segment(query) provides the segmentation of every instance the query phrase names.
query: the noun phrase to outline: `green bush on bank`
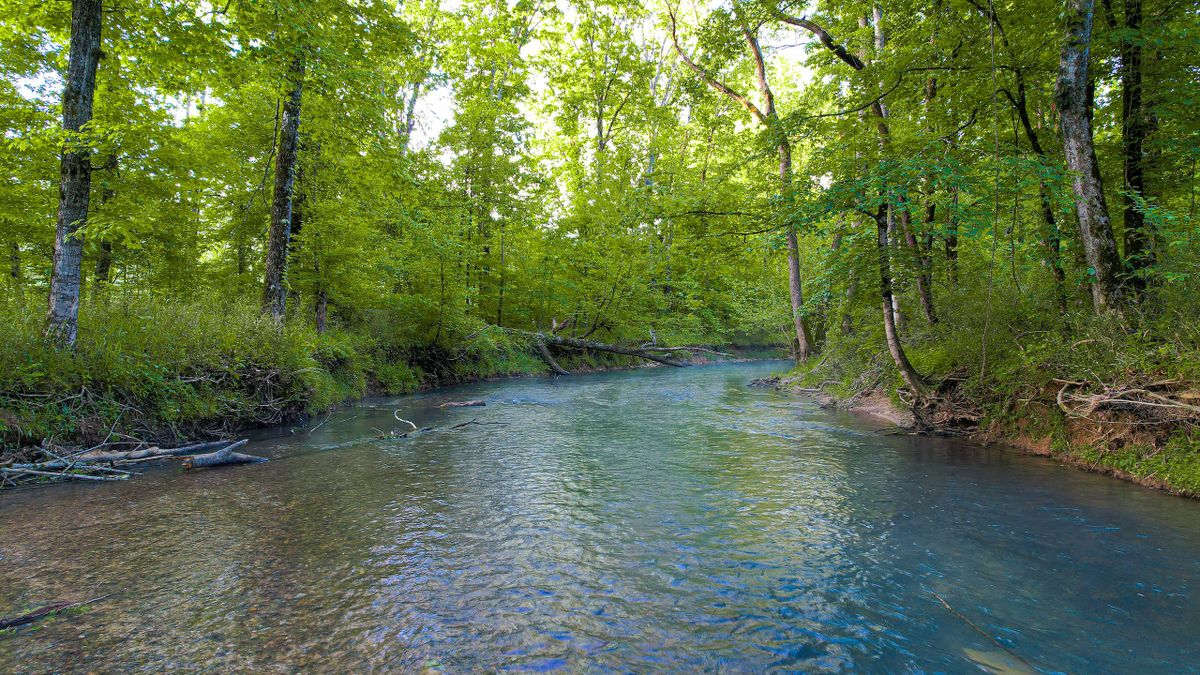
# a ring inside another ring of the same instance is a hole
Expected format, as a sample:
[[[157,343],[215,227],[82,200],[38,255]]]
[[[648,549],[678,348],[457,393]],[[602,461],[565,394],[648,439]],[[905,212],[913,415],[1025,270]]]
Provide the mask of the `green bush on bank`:
[[[48,345],[41,337],[41,319],[31,312],[9,309],[0,320],[0,432],[6,445],[34,442],[46,437],[93,439],[110,430],[137,436],[183,435],[257,422],[269,423],[320,409],[365,391],[366,375],[355,339],[335,332],[321,337],[303,327],[276,326],[247,304],[230,304],[215,309],[196,305],[121,304],[93,306],[81,318],[78,348],[67,352]]]
[[[1117,449],[1089,446],[1072,451],[1072,458],[1097,470],[1106,470],[1118,472],[1157,483],[1184,494],[1200,497],[1200,436],[1193,429],[1176,432],[1162,447],[1156,449],[1147,446],[1131,445]]]

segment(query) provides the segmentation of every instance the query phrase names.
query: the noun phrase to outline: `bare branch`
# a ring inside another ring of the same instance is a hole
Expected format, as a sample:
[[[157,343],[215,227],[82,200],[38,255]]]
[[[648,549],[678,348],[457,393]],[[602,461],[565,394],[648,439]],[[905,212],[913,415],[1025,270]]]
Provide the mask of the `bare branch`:
[[[786,23],[806,29],[818,38],[820,42],[838,58],[859,72],[865,68],[863,61],[853,54],[842,45],[837,43],[829,32],[819,25],[805,18],[780,14],[779,18]]]

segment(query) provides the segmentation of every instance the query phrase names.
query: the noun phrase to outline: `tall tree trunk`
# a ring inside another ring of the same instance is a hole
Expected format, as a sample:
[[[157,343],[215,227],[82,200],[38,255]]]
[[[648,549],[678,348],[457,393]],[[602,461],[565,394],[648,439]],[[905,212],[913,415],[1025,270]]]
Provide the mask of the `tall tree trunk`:
[[[95,282],[92,291],[95,297],[102,295],[104,291],[108,286],[110,282],[110,278],[113,261],[113,247],[110,241],[106,239],[102,239],[99,243],[99,249],[95,269]]]
[[[1153,238],[1135,196],[1144,198],[1146,193],[1144,160],[1145,154],[1145,141],[1150,128],[1143,100],[1143,55],[1141,43],[1142,0],[1125,0],[1125,36],[1121,43],[1122,121],[1122,143],[1124,159],[1125,190],[1123,200],[1125,258],[1131,272],[1129,282],[1134,293],[1140,296],[1147,286],[1147,272],[1154,263]]]
[[[854,264],[847,267],[847,285],[845,289],[840,321],[840,328],[842,336],[851,336],[853,332],[853,317],[851,311],[857,291],[858,277]],[[842,241],[845,234],[844,229],[844,220],[839,218],[838,230],[834,236],[831,249],[837,255],[842,249]],[[855,232],[862,228],[863,224],[862,218],[857,214],[852,222],[851,231]]]
[[[1042,217],[1045,224],[1042,242],[1045,257],[1044,264],[1050,268],[1055,280],[1057,301],[1061,311],[1066,311],[1065,274],[1061,260],[1061,232],[1055,215],[1049,186],[1044,179],[1039,181],[1039,197]],[[1049,164],[1049,159],[1032,124],[1028,108],[1027,90],[1023,66],[1014,64],[1012,68],[1016,94],[1004,91],[1019,119],[1023,130],[1032,150],[1043,164]],[[985,6],[978,0],[968,0],[991,21],[999,35],[1002,45],[1011,58],[1016,59],[1005,29],[992,5]]]
[[[881,195],[883,202],[874,218],[877,226],[877,246],[880,281],[881,305],[884,321],[886,343],[894,364],[908,387],[917,398],[924,398],[930,392],[924,380],[908,360],[900,338],[900,312],[893,290],[893,273],[891,268],[890,251],[894,228],[894,209],[886,192]],[[891,141],[887,110],[881,102],[877,101],[868,108],[877,121],[876,125],[882,152],[886,155]],[[882,28],[882,9],[877,5],[873,8],[875,47],[879,52],[885,47],[885,40]],[[860,26],[865,27],[866,17],[860,17]]]
[[[417,82],[412,85],[412,89],[405,104],[403,125],[404,129],[403,136],[400,140],[401,150],[402,153],[407,153],[410,147],[413,133],[415,129],[416,120],[415,115],[415,107],[420,94],[421,82]]]
[[[918,265],[918,270],[916,276],[918,295],[924,316],[929,324],[938,323],[932,297],[931,262],[918,241],[914,232],[911,214],[905,201],[901,199],[900,212],[900,227],[907,247],[915,257]]]
[[[1089,271],[1094,308],[1098,312],[1119,308],[1122,303],[1123,290],[1120,276],[1121,264],[1104,196],[1102,181],[1093,142],[1089,88],[1089,56],[1094,14],[1094,0],[1068,0],[1066,41],[1061,53],[1055,98],[1059,109],[1067,165],[1073,173],[1073,182],[1081,239]]]
[[[504,299],[506,287],[506,268],[505,229],[502,222],[499,226],[499,251],[500,263],[497,314],[496,325],[503,326]]]
[[[690,59],[678,42],[674,13],[670,13],[672,39],[676,52],[688,67],[699,75],[710,87],[744,107],[756,121],[764,125],[777,143],[782,191],[785,201],[791,198],[792,160],[791,147],[785,132],[781,127],[774,103],[774,97],[768,83],[764,58],[755,33],[746,25],[742,25],[743,36],[754,58],[757,84],[760,93],[762,109],[755,105],[748,99],[717,79],[710,73]],[[797,235],[790,221],[784,225],[788,251],[789,293],[797,342],[797,360],[804,360],[814,352],[814,345],[802,313],[803,299],[799,266],[799,255]]]
[[[916,397],[921,398],[929,394],[929,389],[924,380],[908,360],[901,343],[893,309],[892,276],[890,260],[890,247],[886,214],[882,210],[888,208],[885,204],[876,218],[877,230],[877,250],[880,281],[881,307],[884,319],[886,343],[890,354],[903,380]]]
[[[957,284],[958,280],[958,219],[959,189],[955,185],[949,189],[951,202],[951,209],[947,216],[947,227],[944,239],[944,248],[948,274],[951,282]]]
[[[323,287],[318,287],[314,300],[314,321],[317,334],[325,334],[327,327],[327,311],[328,299],[326,291]]]
[[[86,223],[90,197],[91,177],[90,150],[73,139],[62,153],[60,171],[60,195],[46,329],[46,336],[62,346],[73,346],[77,336],[77,325],[81,286],[83,240],[76,232]],[[101,52],[102,0],[73,0],[70,50],[63,102],[63,129],[69,134],[80,131],[92,118],[96,73]]]
[[[916,250],[920,268],[918,276],[918,287],[923,311],[929,324],[937,323],[937,318],[933,303],[932,288],[932,245],[936,215],[935,182],[932,175],[927,174],[924,181],[926,194],[922,234],[924,245],[918,244],[915,240],[910,243],[910,248]],[[932,76],[927,79],[924,102],[926,121],[926,131],[932,138],[937,130],[933,115],[933,104],[937,94],[938,80]],[[930,38],[930,46],[936,46],[937,30]],[[935,11],[940,10],[940,2],[935,7]]]
[[[797,343],[797,359],[803,361],[815,352],[810,332],[802,312],[804,303],[799,263],[798,237],[795,228],[789,218],[785,234],[788,251],[787,261],[788,267],[790,301]],[[790,144],[785,137],[781,137],[778,149],[780,161],[780,174],[785,203],[789,201],[792,179],[792,160]]]
[[[262,307],[276,322],[282,322],[286,312],[286,279],[287,257],[290,238],[298,150],[302,92],[305,66],[303,55],[298,55],[293,58],[289,71],[291,90],[284,104],[275,169],[274,192],[265,268]]]
[[[23,298],[23,271],[22,267],[20,245],[15,241],[11,241],[9,247],[10,275],[12,286],[19,299]]]
[[[1039,198],[1042,217],[1045,224],[1045,231],[1042,238],[1046,264],[1050,267],[1056,284],[1056,294],[1060,309],[1066,310],[1065,275],[1061,259],[1061,234],[1054,211],[1049,184],[1043,179],[1039,181]],[[1042,163],[1049,164],[1049,159],[1032,124],[1028,109],[1028,102],[1023,72],[1020,68],[1014,70],[1017,93],[1009,98],[1017,114],[1026,137],[1033,151]],[[1007,48],[1007,39],[1004,40]]]

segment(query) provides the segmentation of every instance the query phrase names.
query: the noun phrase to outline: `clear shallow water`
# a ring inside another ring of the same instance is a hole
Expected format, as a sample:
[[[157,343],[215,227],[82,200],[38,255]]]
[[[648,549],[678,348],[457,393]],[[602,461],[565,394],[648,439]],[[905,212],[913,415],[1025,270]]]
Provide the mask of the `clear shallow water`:
[[[883,436],[870,423],[745,383],[782,365],[758,363],[492,382],[356,406],[303,426],[262,434],[250,450],[274,458],[270,463],[185,474],[165,469],[122,484],[65,486],[0,496],[0,615],[62,598],[114,594],[80,615],[54,619],[0,638],[0,672],[209,670],[336,671],[620,670],[625,671],[937,671],[1200,672],[1200,505],[1014,453],[946,440]],[[391,417],[396,410],[422,427],[493,421],[404,439],[375,439],[381,430],[405,428]],[[486,398],[486,408],[437,409],[441,401]]]

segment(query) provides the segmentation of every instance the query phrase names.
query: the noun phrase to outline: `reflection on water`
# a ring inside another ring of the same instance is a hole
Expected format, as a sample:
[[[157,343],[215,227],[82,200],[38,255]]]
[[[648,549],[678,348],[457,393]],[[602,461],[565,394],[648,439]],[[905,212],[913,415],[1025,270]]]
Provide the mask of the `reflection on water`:
[[[942,440],[880,436],[861,420],[829,413],[775,392],[744,386],[781,364],[746,364],[487,383],[357,406],[311,424],[262,435],[253,451],[273,457],[267,464],[184,474],[165,469],[119,485],[76,485],[0,496],[0,615],[37,603],[114,593],[87,612],[0,637],[0,672],[140,669],[285,670],[444,670],[535,669],[893,671],[1082,671],[1197,672],[1200,607],[1191,592],[1200,578],[1200,505],[1016,454]],[[379,437],[400,425],[392,413],[421,425],[444,428],[476,418],[483,423],[401,439]],[[438,409],[439,402],[484,397],[486,408]]]

